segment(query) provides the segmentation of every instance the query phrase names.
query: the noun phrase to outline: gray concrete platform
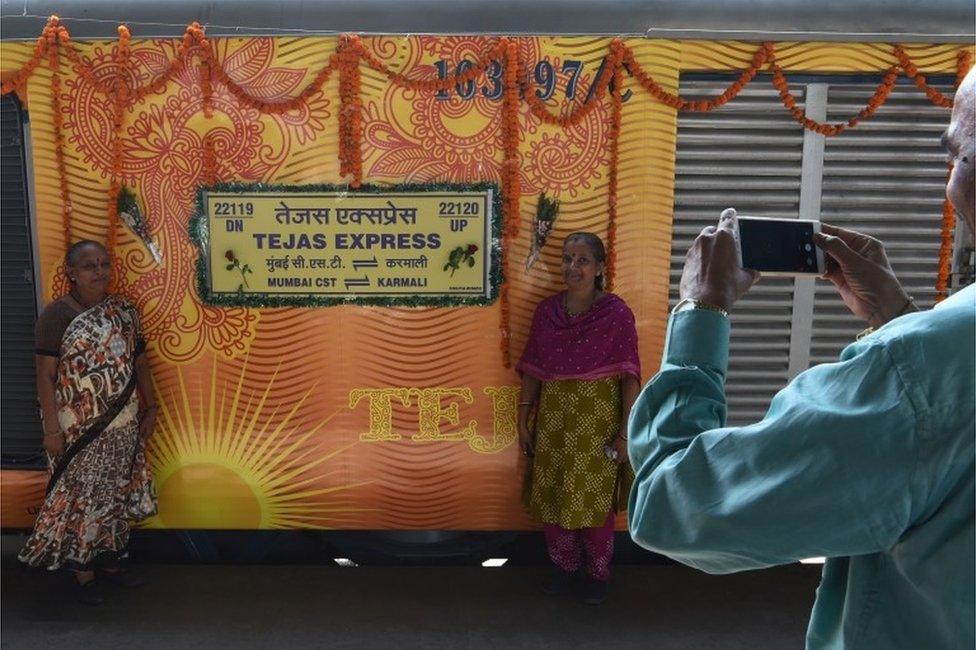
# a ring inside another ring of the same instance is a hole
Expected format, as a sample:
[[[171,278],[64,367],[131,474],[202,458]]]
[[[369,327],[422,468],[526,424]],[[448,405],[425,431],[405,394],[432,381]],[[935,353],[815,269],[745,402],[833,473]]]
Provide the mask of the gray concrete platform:
[[[796,565],[729,576],[710,576],[676,565],[615,565],[608,598],[602,606],[587,606],[569,597],[545,597],[538,587],[546,569],[541,566],[508,566],[496,569],[444,566],[373,567],[306,566],[144,565],[137,567],[150,582],[140,589],[111,589],[108,602],[97,609],[77,604],[64,593],[65,575],[27,572],[7,559],[3,562],[0,642],[4,648],[514,648],[614,648],[709,649],[802,648],[806,625],[821,567]]]

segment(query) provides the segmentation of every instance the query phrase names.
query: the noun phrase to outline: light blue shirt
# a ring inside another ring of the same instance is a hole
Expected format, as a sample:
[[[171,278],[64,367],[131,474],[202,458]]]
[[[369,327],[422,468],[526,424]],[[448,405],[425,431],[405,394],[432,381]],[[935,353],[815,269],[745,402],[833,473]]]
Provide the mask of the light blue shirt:
[[[630,416],[630,457],[637,476],[629,500],[629,526],[636,543],[709,573],[726,573],[794,562],[802,558],[827,556],[807,634],[807,648],[974,648],[974,412],[976,408],[976,287],[967,287],[931,311],[903,316],[845,349],[838,363],[822,364],[803,373],[775,396],[763,421],[741,428],[726,427],[725,377],[728,359],[729,321],[719,314],[698,309],[671,316],[661,370],[640,394]]]

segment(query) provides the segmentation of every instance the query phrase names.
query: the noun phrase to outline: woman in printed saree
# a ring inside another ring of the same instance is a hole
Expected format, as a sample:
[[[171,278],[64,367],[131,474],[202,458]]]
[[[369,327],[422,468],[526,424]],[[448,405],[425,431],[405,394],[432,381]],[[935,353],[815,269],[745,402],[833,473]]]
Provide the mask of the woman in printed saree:
[[[79,599],[88,604],[101,603],[95,570],[108,581],[134,587],[138,581],[122,568],[129,536],[129,522],[142,520],[156,513],[156,502],[151,475],[144,453],[144,443],[153,430],[155,411],[150,373],[135,308],[123,298],[107,293],[111,270],[109,254],[99,243],[85,240],[72,246],[65,260],[72,287],[67,295],[52,302],[40,315],[36,328],[37,385],[46,448],[51,470],[45,500],[19,559],[31,566],[73,570]]]
[[[528,342],[517,367],[522,377],[518,420],[520,447],[528,459],[522,500],[531,515],[543,523],[547,551],[556,569],[543,587],[548,594],[571,591],[585,562],[583,601],[597,605],[605,599],[613,548],[614,522],[618,505],[626,502],[632,475],[627,456],[627,419],[640,387],[640,371],[634,315],[621,298],[603,290],[605,250],[600,238],[590,233],[575,233],[565,238],[561,267],[567,289],[540,302],[535,312]]]

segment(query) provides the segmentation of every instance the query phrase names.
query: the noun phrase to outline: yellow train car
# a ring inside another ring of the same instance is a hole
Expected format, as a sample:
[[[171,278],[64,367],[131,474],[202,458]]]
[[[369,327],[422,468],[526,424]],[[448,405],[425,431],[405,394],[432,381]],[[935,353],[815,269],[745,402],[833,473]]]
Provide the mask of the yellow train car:
[[[116,289],[135,303],[148,346],[160,412],[149,450],[161,511],[145,527],[174,530],[517,531],[535,528],[520,506],[522,462],[516,444],[517,362],[537,303],[560,288],[559,243],[570,231],[593,230],[609,244],[612,287],[635,311],[644,379],[656,372],[683,252],[696,233],[729,205],[754,215],[815,219],[868,231],[887,242],[895,270],[921,306],[930,306],[972,272],[942,194],[947,168],[939,144],[955,82],[973,62],[972,3],[771,3],[737,2],[393,3],[107,3],[4,2],[0,48],[3,94],[3,403],[2,526],[29,528],[47,482],[35,403],[32,328],[38,310],[67,289],[62,262],[68,244],[84,237],[106,242],[113,254]],[[833,359],[859,328],[832,291],[812,280],[765,280],[735,312],[729,377],[730,423],[758,419],[776,390],[809,365]],[[132,193],[143,219],[126,223],[117,207],[120,193]],[[545,213],[546,198],[559,201],[554,222]]]

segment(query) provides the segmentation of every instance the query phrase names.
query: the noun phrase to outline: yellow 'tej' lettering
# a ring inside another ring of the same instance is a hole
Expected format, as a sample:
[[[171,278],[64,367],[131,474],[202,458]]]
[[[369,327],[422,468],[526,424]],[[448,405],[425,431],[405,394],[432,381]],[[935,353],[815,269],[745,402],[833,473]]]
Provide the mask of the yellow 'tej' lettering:
[[[410,407],[415,400],[418,416],[418,430],[410,439],[419,442],[444,441],[466,441],[472,450],[478,453],[498,453],[514,443],[517,437],[516,424],[516,404],[519,390],[517,386],[488,386],[483,389],[492,401],[493,434],[490,439],[477,433],[477,420],[470,420],[466,426],[450,433],[442,433],[441,426],[443,420],[457,428],[460,423],[460,401],[471,405],[474,401],[472,389],[463,387],[451,388],[438,387],[426,388],[393,387],[369,389],[352,389],[349,394],[349,408],[354,410],[364,398],[368,399],[369,409],[369,430],[360,434],[360,440],[365,442],[399,441],[403,436],[393,430],[393,413],[394,401],[405,407]]]

